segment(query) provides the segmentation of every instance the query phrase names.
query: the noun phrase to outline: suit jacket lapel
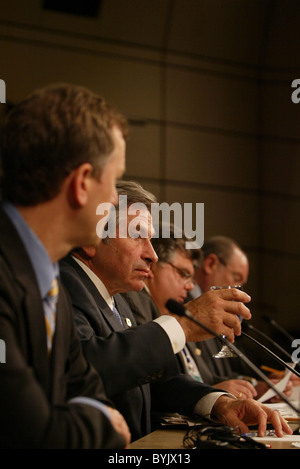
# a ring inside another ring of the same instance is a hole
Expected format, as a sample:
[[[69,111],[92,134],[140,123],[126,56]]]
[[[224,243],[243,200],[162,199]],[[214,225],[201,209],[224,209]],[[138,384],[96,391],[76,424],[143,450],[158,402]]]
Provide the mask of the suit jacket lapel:
[[[133,325],[131,320],[128,316],[124,314],[124,309],[120,304],[119,295],[116,295],[114,298],[115,304],[120,314],[123,325],[123,329],[126,329],[132,326]]]
[[[14,273],[16,280],[24,292],[24,320],[27,326],[27,332],[29,336],[27,340],[27,351],[29,364],[32,365],[42,386],[48,393],[48,364],[45,321],[42,300],[36,301],[40,296],[40,292],[32,266],[26,250],[18,234],[13,225],[3,210],[1,208],[0,215],[0,231],[7,236],[2,236],[2,244],[3,254],[7,259],[7,261]]]
[[[114,314],[98,290],[92,281],[77,262],[70,256],[69,256],[64,260],[68,263],[74,268],[79,275],[83,283],[87,289],[93,297],[96,304],[99,310],[99,314],[103,313],[102,314],[105,320],[109,326],[111,330],[115,331],[119,331],[123,329],[123,328],[118,319]]]
[[[113,331],[120,331],[124,329],[124,327],[120,322],[101,295],[97,289],[97,297],[95,297],[95,299],[99,308],[99,309],[107,323],[109,324]],[[123,321],[122,314],[121,316],[121,317]]]

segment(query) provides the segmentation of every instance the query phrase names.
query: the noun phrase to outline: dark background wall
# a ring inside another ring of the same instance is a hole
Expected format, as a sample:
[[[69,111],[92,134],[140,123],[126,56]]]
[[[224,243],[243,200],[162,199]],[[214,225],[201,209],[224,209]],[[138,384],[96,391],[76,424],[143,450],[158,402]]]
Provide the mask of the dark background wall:
[[[7,102],[17,102],[34,89],[58,81],[70,82],[86,86],[105,97],[127,115],[131,123],[131,137],[128,145],[126,178],[137,180],[157,195],[160,202],[205,203],[205,238],[215,234],[223,234],[235,238],[249,254],[251,270],[247,291],[252,295],[253,323],[269,333],[269,327],[261,318],[265,314],[273,317],[296,336],[300,337],[299,311],[300,235],[299,211],[300,207],[299,171],[300,167],[300,106],[291,102],[292,81],[300,77],[300,2],[295,0],[104,0],[95,3],[96,11],[93,17],[80,12],[60,12],[48,8],[58,2],[3,0],[0,5],[0,76],[6,83]]]

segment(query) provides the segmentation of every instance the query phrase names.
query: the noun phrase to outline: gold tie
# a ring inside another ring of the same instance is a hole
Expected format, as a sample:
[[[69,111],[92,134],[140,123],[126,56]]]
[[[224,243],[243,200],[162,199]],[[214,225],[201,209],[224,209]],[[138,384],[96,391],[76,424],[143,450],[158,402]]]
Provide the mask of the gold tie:
[[[44,303],[45,318],[47,338],[47,342],[48,352],[50,352],[52,348],[52,345],[55,328],[56,314],[56,309],[59,291],[57,279],[54,278]]]

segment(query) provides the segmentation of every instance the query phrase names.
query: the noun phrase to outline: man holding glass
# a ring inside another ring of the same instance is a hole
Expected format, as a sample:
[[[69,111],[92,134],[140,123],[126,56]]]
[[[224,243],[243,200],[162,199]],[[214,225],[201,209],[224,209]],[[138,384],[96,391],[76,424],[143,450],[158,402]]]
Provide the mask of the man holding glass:
[[[140,230],[144,235],[121,237],[106,238],[96,248],[84,247],[60,264],[63,281],[70,294],[84,352],[103,379],[109,396],[122,407],[123,415],[127,410],[128,420],[134,412],[139,414],[139,427],[143,426],[142,420],[146,405],[142,400],[138,410],[136,400],[132,401],[130,396],[124,392],[133,388],[134,378],[137,386],[151,383],[151,389],[140,390],[150,392],[152,410],[167,412],[178,412],[185,415],[195,413],[201,416],[212,417],[222,423],[240,428],[241,432],[247,432],[249,424],[258,424],[259,435],[263,435],[268,421],[272,422],[279,437],[283,431],[290,433],[290,429],[279,413],[268,409],[251,399],[240,401],[222,391],[197,382],[188,376],[176,373],[170,376],[170,364],[174,366],[174,355],[184,347],[185,341],[206,339],[208,334],[200,328],[190,324],[188,319],[163,316],[152,322],[136,327],[132,313],[120,299],[119,293],[132,290],[138,291],[142,289],[146,278],[151,276],[151,266],[158,260],[151,244],[152,224],[150,211],[146,207],[140,218]],[[230,329],[230,339],[234,341],[234,331],[239,334],[240,324],[236,314],[240,314],[246,319],[250,319],[250,312],[244,304],[250,300],[249,296],[244,292],[236,290],[226,290],[218,292],[210,292],[189,304],[196,317],[213,329],[226,334]],[[141,189],[139,185],[124,182],[117,185],[118,194],[127,194],[129,204],[137,202],[136,198]],[[132,220],[132,215],[127,215],[128,225]],[[162,355],[160,340],[164,345],[164,355]]]

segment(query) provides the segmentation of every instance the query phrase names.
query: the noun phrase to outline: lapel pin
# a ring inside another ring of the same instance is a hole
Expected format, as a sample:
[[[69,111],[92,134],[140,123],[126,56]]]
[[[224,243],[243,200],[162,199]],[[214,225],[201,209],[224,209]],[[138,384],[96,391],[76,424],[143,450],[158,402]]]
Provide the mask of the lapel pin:
[[[132,327],[132,323],[130,319],[126,317],[126,319],[125,317],[126,323],[128,327]]]

